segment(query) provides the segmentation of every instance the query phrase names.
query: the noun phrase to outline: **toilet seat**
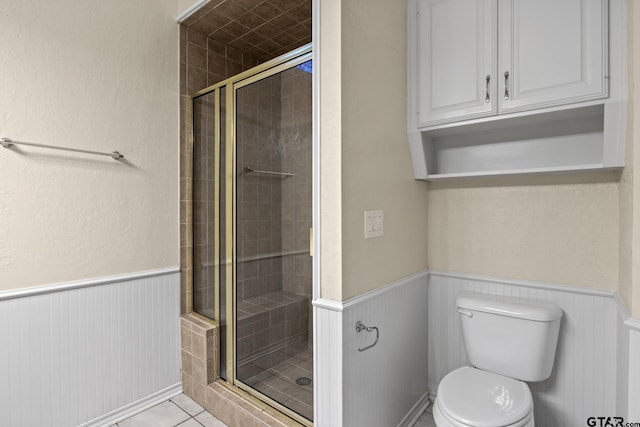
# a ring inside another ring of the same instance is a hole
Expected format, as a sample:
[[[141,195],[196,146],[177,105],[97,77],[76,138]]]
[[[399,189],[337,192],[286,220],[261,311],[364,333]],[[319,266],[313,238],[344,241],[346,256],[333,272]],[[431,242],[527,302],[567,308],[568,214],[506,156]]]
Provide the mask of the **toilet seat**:
[[[442,411],[440,407],[437,398],[433,408],[433,416],[437,427],[475,427],[468,424],[462,423],[450,417]],[[535,427],[533,415],[533,411],[523,419],[513,424],[506,426],[494,426],[497,427]]]
[[[530,391],[526,383],[496,374],[471,367],[462,367],[448,374],[439,384],[437,397],[434,409],[434,417],[439,426],[466,427],[516,427],[533,425],[533,404]]]

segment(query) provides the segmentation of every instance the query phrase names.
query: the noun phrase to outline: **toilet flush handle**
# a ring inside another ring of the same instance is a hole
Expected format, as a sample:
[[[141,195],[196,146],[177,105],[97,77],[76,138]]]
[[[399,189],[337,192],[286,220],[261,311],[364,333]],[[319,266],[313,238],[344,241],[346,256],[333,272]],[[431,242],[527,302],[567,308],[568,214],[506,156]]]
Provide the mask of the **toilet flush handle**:
[[[467,316],[467,317],[471,318],[473,317],[473,313],[472,311],[459,308],[458,307],[458,312],[463,315]]]

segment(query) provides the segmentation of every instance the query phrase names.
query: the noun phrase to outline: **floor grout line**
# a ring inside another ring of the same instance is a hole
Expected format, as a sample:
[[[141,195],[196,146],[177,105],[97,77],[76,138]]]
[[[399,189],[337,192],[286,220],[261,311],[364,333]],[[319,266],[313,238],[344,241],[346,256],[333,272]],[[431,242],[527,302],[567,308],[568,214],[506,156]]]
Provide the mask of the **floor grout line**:
[[[179,409],[185,413],[190,417],[192,417],[193,416],[189,413],[179,405],[172,400],[170,399],[169,401],[179,408]]]
[[[193,415],[188,412],[173,400],[175,397],[163,401],[144,410],[132,415],[129,417],[117,423],[111,424],[112,427],[121,427],[120,423],[126,421],[130,419],[146,412],[158,406],[169,402],[179,409],[183,413],[189,417],[179,423],[174,425],[173,427],[179,427],[193,419],[198,426],[205,427],[203,423],[196,419],[196,417],[201,415],[206,412],[212,416],[216,420],[223,422],[218,418],[206,410],[207,409],[202,408],[202,410]],[[190,396],[185,395],[186,397]],[[194,401],[194,403],[198,403]]]

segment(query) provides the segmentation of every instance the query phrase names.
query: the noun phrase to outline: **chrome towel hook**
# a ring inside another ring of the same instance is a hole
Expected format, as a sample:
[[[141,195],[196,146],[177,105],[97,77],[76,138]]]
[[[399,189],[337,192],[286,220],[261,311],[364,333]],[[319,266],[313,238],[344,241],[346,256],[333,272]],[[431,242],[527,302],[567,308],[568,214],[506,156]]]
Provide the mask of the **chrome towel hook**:
[[[357,321],[356,326],[356,332],[358,333],[364,330],[368,332],[375,330],[376,334],[376,337],[374,342],[370,345],[363,348],[357,347],[358,352],[362,352],[371,348],[375,346],[377,343],[379,339],[379,331],[378,327],[374,326],[372,327],[368,327],[361,322],[362,321]]]

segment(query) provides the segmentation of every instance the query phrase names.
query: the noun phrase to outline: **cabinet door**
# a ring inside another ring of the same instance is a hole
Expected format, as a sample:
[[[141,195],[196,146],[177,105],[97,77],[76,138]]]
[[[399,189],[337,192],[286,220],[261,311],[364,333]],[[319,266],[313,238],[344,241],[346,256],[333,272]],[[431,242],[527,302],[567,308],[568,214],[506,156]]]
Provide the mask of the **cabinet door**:
[[[498,71],[500,75],[498,81],[499,113],[519,111],[590,100],[606,97],[609,89],[605,79],[607,67],[607,0],[500,0],[498,5],[499,21],[499,56]]]
[[[482,117],[496,114],[497,110],[495,99],[496,88],[497,40],[497,2],[493,0],[420,0],[418,4],[418,32],[417,48],[418,72],[417,123],[421,127],[466,119]]]

